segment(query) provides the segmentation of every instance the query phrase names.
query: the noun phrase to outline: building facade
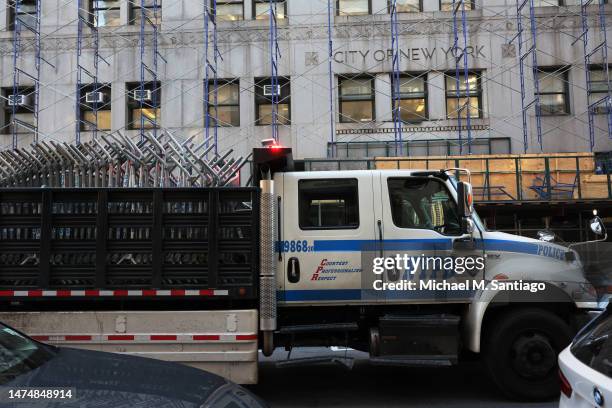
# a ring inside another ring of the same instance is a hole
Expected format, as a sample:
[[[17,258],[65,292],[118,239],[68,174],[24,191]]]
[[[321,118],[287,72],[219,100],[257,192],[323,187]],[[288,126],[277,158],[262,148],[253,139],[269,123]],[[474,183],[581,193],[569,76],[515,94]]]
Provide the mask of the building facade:
[[[600,52],[592,52],[603,37],[598,28],[598,5],[588,7],[589,42],[586,53],[593,55],[586,64],[580,0],[534,0],[533,17],[535,31],[530,28],[530,3],[524,10],[522,37],[519,33],[516,0],[465,0],[455,11],[451,0],[397,0],[398,34],[393,38],[388,0],[333,0],[328,21],[328,0],[288,0],[276,2],[278,42],[278,130],[280,143],[293,147],[295,157],[372,157],[398,154],[393,117],[393,89],[394,55],[399,56],[397,71],[403,155],[426,155],[590,151],[588,104],[609,94],[609,78]],[[96,134],[118,130],[137,139],[141,128],[163,127],[183,137],[205,137],[205,106],[209,106],[211,134],[217,117],[218,148],[244,154],[272,135],[271,123],[272,65],[268,0],[217,0],[216,34],[218,46],[216,85],[209,71],[210,84],[205,86],[206,61],[212,61],[213,24],[209,24],[207,42],[204,27],[205,2],[199,0],[93,1],[42,0],[37,11],[36,1],[22,0],[16,12],[14,0],[0,0],[0,67],[2,105],[0,141],[3,148],[10,148],[15,134],[18,147],[29,144],[37,133],[39,140],[75,141],[76,132],[84,141]],[[607,103],[593,106],[594,152],[612,151]],[[17,49],[15,43],[15,19],[24,20]],[[526,53],[535,43],[537,63],[535,70],[532,57]],[[89,22],[79,32],[79,17]],[[394,54],[391,39],[396,38],[399,46]],[[539,95],[539,109],[531,103]],[[605,5],[605,22],[610,11]]]

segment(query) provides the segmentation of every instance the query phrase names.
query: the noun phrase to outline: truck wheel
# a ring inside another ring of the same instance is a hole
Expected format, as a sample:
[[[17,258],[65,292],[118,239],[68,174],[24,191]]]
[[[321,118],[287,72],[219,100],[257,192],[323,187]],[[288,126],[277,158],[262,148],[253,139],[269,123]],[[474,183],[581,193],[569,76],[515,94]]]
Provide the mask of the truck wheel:
[[[490,374],[501,390],[511,398],[525,400],[544,400],[558,397],[559,391],[557,356],[570,343],[572,334],[569,326],[558,316],[545,310],[532,308],[519,310],[500,316],[486,331],[484,354],[484,362]]]

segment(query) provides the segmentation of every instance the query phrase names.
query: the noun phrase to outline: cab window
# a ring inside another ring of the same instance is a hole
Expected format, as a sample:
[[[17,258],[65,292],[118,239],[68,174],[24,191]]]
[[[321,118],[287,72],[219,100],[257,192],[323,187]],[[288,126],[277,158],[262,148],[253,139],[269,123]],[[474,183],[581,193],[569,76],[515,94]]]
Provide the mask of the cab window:
[[[354,229],[359,227],[358,206],[358,181],[354,179],[314,179],[310,180],[300,180],[298,184],[299,196],[299,225],[302,230],[317,229]]]
[[[430,229],[445,235],[461,235],[460,220],[456,203],[443,183],[438,180],[429,178],[392,178],[387,181],[393,222],[397,227],[415,229]]]

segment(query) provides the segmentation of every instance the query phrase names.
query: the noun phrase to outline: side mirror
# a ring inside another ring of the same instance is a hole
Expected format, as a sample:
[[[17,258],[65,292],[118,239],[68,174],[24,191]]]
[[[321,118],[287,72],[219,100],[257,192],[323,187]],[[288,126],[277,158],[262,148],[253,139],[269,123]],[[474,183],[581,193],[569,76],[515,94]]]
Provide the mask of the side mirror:
[[[604,225],[602,220],[596,215],[594,218],[589,221],[589,225],[592,232],[596,235],[600,236],[605,235],[606,231],[605,225]]]
[[[464,182],[458,182],[458,207],[460,216],[466,218],[471,216],[473,212],[473,200],[472,187],[470,183]]]

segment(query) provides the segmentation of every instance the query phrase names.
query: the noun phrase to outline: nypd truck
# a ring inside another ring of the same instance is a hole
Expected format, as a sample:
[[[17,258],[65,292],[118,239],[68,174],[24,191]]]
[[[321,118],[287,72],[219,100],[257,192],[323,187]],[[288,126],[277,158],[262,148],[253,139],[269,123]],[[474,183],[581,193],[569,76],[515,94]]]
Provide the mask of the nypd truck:
[[[510,396],[535,400],[558,394],[556,355],[565,347],[589,311],[597,308],[596,292],[586,278],[576,249],[554,243],[546,233],[539,240],[487,230],[473,209],[469,173],[461,169],[415,170],[300,171],[300,163],[292,160],[290,149],[270,145],[253,151],[254,187],[192,188],[7,188],[0,191],[0,320],[47,344],[125,353],[179,362],[214,372],[240,383],[255,383],[258,379],[258,354],[271,355],[277,347],[340,346],[369,352],[371,365],[444,367],[479,358],[500,388]],[[592,229],[603,237],[605,231],[600,219],[593,219]]]

